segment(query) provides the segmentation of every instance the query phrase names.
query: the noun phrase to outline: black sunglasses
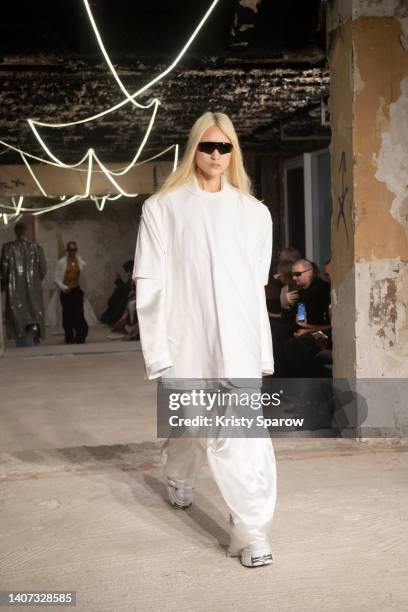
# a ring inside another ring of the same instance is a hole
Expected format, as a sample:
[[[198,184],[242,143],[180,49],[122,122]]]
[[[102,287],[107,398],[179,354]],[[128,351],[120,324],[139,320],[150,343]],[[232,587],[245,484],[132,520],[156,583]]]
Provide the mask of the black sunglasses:
[[[76,252],[77,250],[77,248],[68,248],[67,251],[70,252]]]
[[[232,143],[223,142],[203,141],[198,143],[197,150],[203,153],[212,154],[216,148],[220,154],[223,155],[231,152],[233,147]]]

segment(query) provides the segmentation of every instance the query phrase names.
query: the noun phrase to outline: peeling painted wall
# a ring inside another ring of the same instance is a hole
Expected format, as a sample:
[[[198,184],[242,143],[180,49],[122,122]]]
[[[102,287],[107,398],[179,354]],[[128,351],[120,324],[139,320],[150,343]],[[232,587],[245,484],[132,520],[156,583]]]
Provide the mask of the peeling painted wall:
[[[408,318],[407,314],[408,282],[408,195],[407,191],[408,163],[408,53],[400,41],[404,32],[400,18],[370,17],[356,20],[353,25],[354,58],[363,86],[358,88],[354,102],[355,200],[356,233],[355,238],[356,271],[357,339],[357,372],[359,376],[392,377],[408,376]]]
[[[355,20],[364,17],[403,17],[408,16],[408,5],[406,0],[333,0],[331,8],[328,12],[327,29],[328,33],[336,29],[351,19]]]
[[[394,195],[390,208],[390,214],[400,224],[408,239],[408,112],[408,76],[401,81],[401,95],[396,101],[390,105],[388,126],[382,134],[381,146],[376,160],[377,170],[375,175],[378,180],[385,184],[389,192]],[[400,255],[405,256],[405,253]]]
[[[397,262],[393,260],[384,260],[373,262],[363,262],[356,264],[356,298],[357,310],[356,327],[358,336],[357,343],[357,359],[358,365],[357,372],[359,376],[380,378],[385,377],[403,378],[408,376],[408,267],[405,262]]]
[[[330,99],[333,137],[331,145],[334,207],[332,225],[333,247],[333,273],[334,371],[336,376],[379,377],[408,377],[408,320],[407,311],[408,289],[408,55],[406,41],[408,4],[395,1],[389,3],[349,1],[347,14],[345,3],[334,3],[331,14],[332,24],[337,11],[339,27],[331,30],[328,40],[332,79]],[[346,169],[338,174],[342,154],[346,161]]]
[[[356,259],[363,260],[397,258],[408,260],[408,246],[406,222],[406,211],[400,210],[407,207],[406,179],[408,172],[408,98],[407,94],[408,54],[400,44],[401,27],[399,19],[379,18],[371,17],[355,21],[353,25],[354,59],[359,71],[360,78],[365,85],[356,94],[354,104],[354,148],[356,160],[355,180],[356,236]]]

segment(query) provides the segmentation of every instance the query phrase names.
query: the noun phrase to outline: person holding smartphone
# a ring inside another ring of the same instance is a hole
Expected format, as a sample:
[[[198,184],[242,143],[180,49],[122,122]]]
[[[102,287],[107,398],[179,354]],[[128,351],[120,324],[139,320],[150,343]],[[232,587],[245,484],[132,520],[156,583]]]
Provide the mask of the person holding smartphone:
[[[330,300],[330,285],[319,277],[319,271],[316,264],[306,259],[300,259],[292,265],[291,275],[293,280],[289,283],[286,298],[289,305],[286,316],[286,325],[277,330],[273,330],[273,341],[275,365],[275,377],[295,377],[299,372],[299,362],[303,362],[303,356],[299,357],[300,345],[293,342],[292,340],[314,332],[328,330],[330,326],[329,310]]]
[[[316,265],[312,262],[306,259],[300,259],[292,265],[292,276],[293,280],[296,285],[296,290],[292,292],[288,299],[292,308],[296,308],[296,313],[295,320],[298,327],[293,334],[297,337],[320,330],[323,331],[330,328],[329,308],[330,304],[330,285],[319,277],[319,271]],[[299,308],[300,304],[304,307]]]

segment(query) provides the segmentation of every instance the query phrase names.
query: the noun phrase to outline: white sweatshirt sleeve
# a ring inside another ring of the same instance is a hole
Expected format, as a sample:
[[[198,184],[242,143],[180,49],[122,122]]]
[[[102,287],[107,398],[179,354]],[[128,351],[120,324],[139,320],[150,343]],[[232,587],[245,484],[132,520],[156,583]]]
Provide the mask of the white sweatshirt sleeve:
[[[269,275],[271,263],[273,239],[273,228],[271,215],[267,207],[264,204],[265,211],[262,230],[258,259],[258,264],[263,286],[267,285],[269,281]]]
[[[154,210],[155,198],[150,198],[143,205],[136,246],[133,274],[133,277],[136,281],[136,305],[138,317],[141,345],[145,363],[145,379],[151,380],[159,377],[173,365],[169,346],[167,330],[165,296],[166,288],[166,265],[165,242],[161,225],[157,210]]]
[[[264,286],[268,284],[272,253],[273,237],[273,228],[271,214],[265,205],[266,212],[263,221],[263,225],[258,254],[258,267],[261,284],[260,288],[261,326],[262,367],[262,374],[273,374],[274,370],[274,363],[271,331],[266,302],[266,298]]]

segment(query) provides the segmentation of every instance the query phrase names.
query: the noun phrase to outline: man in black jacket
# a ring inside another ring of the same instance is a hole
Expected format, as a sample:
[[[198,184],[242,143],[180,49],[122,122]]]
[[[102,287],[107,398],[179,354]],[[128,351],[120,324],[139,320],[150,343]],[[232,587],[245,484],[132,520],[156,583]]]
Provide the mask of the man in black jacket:
[[[329,308],[330,304],[330,284],[318,277],[319,270],[314,263],[306,259],[300,259],[293,264],[292,271],[292,276],[297,288],[287,293],[287,298],[291,307],[288,313],[288,322],[273,333],[273,341],[276,377],[294,377],[311,376],[307,366],[319,349],[311,335],[313,332],[329,330],[330,326]],[[304,320],[300,321],[297,314],[298,304],[304,304],[305,310]]]

